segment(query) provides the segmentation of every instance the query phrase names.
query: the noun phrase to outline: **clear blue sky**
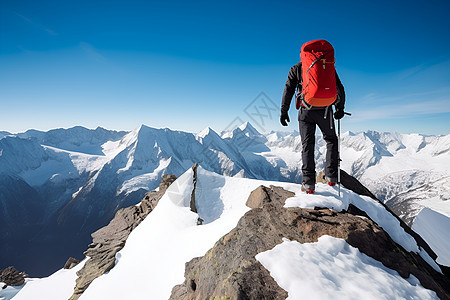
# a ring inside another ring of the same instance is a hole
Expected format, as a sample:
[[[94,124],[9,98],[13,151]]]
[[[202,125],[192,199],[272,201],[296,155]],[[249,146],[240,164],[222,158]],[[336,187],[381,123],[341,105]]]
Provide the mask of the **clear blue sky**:
[[[325,1],[320,5],[315,1],[109,1],[41,1],[1,0],[0,8],[0,130],[16,132],[32,128],[44,130],[59,127],[81,126],[129,130],[141,124],[197,132],[208,126],[219,132],[235,122],[250,120],[264,130],[293,130],[298,128],[295,108],[291,107],[291,124],[285,129],[278,122],[281,97],[289,68],[299,61],[300,46],[306,41],[322,38],[329,40],[336,49],[336,67],[347,92],[347,110],[354,114],[342,121],[343,130],[361,131],[368,130],[446,134],[450,133],[450,1]],[[262,92],[275,103],[276,111],[262,109],[260,103],[272,103],[257,96]],[[246,114],[259,107],[262,116]]]

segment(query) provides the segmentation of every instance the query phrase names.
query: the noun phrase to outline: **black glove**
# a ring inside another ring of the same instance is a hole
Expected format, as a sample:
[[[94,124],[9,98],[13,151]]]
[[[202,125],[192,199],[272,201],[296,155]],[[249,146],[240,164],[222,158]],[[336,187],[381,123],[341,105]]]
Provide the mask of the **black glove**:
[[[287,112],[281,112],[280,121],[280,123],[284,126],[288,126],[287,122],[290,122],[289,116]]]
[[[338,120],[344,117],[344,110],[342,109],[336,109],[335,113],[334,114],[334,118]]]

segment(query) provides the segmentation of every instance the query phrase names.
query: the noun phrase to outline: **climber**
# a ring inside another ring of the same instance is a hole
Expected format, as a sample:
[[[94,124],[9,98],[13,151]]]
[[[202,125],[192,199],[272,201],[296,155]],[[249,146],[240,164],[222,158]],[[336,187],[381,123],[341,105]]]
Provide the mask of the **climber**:
[[[334,66],[334,50],[331,44],[324,40],[317,40],[306,43],[302,46],[300,55],[301,61],[292,67],[289,72],[282,98],[280,122],[283,126],[287,126],[290,121],[288,113],[293,95],[296,90],[296,107],[299,111],[298,117],[302,148],[302,183],[301,190],[309,194],[314,193],[316,177],[314,156],[316,124],[320,129],[326,144],[327,153],[326,154],[325,179],[330,186],[334,186],[338,180],[338,140],[334,125],[334,119],[340,119],[344,116],[345,92]],[[332,104],[336,108],[333,115]]]

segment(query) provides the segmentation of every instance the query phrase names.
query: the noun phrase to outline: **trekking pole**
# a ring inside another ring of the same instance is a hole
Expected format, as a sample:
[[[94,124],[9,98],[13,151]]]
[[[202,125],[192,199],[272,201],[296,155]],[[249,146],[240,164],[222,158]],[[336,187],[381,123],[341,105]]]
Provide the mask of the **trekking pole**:
[[[338,194],[339,198],[341,197],[340,194],[341,179],[340,172],[340,164],[341,160],[340,155],[340,119],[338,119]],[[345,112],[343,113],[350,116],[351,116],[351,113]]]
[[[338,119],[338,195],[339,199],[341,197],[340,194],[340,162],[341,161],[340,156],[340,119]]]

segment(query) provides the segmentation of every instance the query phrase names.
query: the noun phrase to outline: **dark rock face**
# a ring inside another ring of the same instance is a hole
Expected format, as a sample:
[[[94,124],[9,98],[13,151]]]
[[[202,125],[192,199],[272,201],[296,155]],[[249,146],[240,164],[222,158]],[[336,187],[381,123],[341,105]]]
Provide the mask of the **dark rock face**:
[[[318,238],[323,235],[328,235],[346,240],[350,245],[357,248],[363,253],[383,263],[386,267],[396,270],[401,276],[408,277],[411,273],[418,278],[424,287],[435,291],[441,299],[450,299],[450,283],[447,278],[433,269],[417,254],[408,252],[392,240],[386,232],[369,218],[361,218],[346,211],[339,212],[325,208],[318,208],[314,210],[297,208],[283,208],[284,201],[293,194],[279,187],[265,187],[261,186],[251,194],[247,203],[253,208],[242,217],[236,228],[220,239],[203,257],[195,258],[186,264],[185,281],[182,285],[175,286],[172,291],[171,299],[283,299],[287,298],[287,293],[279,287],[262,265],[255,258],[256,254],[269,250],[281,243],[283,237],[303,243],[317,242]],[[352,209],[355,213],[359,210]]]
[[[108,225],[100,229],[92,234],[93,241],[84,253],[89,258],[81,270],[77,272],[78,277],[76,281],[76,286],[73,294],[70,300],[78,299],[91,283],[96,278],[102,275],[113,268],[115,264],[115,254],[124,247],[126,240],[133,229],[137,227],[156,206],[168,187],[175,181],[176,176],[172,175],[164,175],[158,191],[152,191],[146,194],[140,206],[133,206],[121,209],[117,212],[115,216]]]
[[[66,262],[64,266],[64,269],[71,269],[77,265],[80,261],[78,259],[71,257],[69,257],[69,258]]]
[[[6,288],[6,286],[20,286],[24,284],[25,280],[28,276],[25,272],[20,272],[12,266],[7,267],[7,268],[0,270],[0,282],[2,282],[6,284],[7,285],[2,287],[2,288]]]
[[[346,188],[360,195],[367,196],[373,199],[374,199],[378,200],[375,195],[362,184],[354,177],[350,175],[343,170],[341,168],[340,173],[340,177],[342,185]],[[326,183],[324,176],[325,176],[324,171],[320,171],[316,179],[318,181],[316,182],[321,182]]]

